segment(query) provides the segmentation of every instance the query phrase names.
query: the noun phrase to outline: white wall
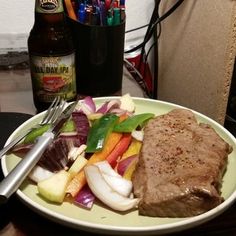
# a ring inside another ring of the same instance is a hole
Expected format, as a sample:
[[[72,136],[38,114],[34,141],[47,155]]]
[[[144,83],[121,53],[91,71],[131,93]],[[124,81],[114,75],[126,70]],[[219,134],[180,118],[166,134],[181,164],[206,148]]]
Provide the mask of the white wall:
[[[34,19],[34,8],[35,0],[0,0],[0,50],[6,48],[22,48],[26,47],[26,43],[29,32],[32,27]],[[135,28],[148,23],[153,7],[153,0],[147,0],[143,1],[137,0],[126,0],[126,9],[127,16],[126,29],[130,29]],[[126,46],[134,45],[141,41],[146,29],[143,29],[126,35]]]
[[[0,0],[1,7],[0,8],[0,34],[5,33],[28,33],[33,23],[34,5],[34,0],[11,0],[7,1],[3,0]]]

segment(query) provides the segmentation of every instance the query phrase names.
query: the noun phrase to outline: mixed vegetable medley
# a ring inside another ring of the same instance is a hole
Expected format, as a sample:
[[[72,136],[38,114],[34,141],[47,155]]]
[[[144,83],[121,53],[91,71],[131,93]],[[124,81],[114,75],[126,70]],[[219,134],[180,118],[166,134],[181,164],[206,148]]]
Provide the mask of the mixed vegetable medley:
[[[59,135],[43,154],[38,164],[29,175],[29,178],[34,181],[37,185],[38,192],[41,197],[50,202],[61,203],[65,201],[69,201],[80,206],[91,209],[96,198],[114,210],[123,211],[129,210],[136,207],[139,200],[133,197],[131,177],[138,160],[138,155],[142,146],[143,134],[143,128],[145,124],[149,119],[155,116],[151,113],[135,114],[135,104],[128,93],[120,98],[108,101],[97,107],[91,97],[87,97],[83,100],[79,102],[70,119],[64,125]],[[23,156],[34,144],[37,138],[49,129],[50,125],[45,125],[32,131],[20,145],[16,146],[13,152],[17,155]]]

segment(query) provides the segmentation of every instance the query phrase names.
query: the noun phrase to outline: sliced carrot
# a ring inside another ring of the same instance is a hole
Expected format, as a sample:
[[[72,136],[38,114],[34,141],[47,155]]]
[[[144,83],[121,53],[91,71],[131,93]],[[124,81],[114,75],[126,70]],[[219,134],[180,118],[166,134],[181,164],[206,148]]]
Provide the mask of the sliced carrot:
[[[131,134],[129,133],[125,133],[127,134],[124,134],[119,142],[108,156],[106,159],[113,168],[115,167],[117,163],[117,159],[127,150],[131,142],[132,138]]]
[[[68,16],[72,19],[75,20],[77,20],[77,18],[72,5],[71,0],[65,0],[65,4]]]
[[[114,132],[110,134],[104,147],[100,152],[97,152],[92,155],[88,161],[86,165],[90,165],[97,162],[105,160],[107,157],[115,147],[120,140],[122,136],[122,133],[116,133]],[[81,170],[78,174],[77,173],[73,179],[72,179],[67,188],[66,192],[72,196],[73,198],[79,192],[86,183],[86,178],[83,170]]]

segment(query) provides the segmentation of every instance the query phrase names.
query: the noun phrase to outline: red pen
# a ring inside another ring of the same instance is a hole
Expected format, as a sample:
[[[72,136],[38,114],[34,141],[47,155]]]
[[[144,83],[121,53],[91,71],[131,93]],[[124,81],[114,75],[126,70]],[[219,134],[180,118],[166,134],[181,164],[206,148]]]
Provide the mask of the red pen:
[[[107,12],[110,8],[111,4],[111,0],[105,0],[105,8]]]
[[[114,8],[118,8],[119,6],[119,5],[118,1],[113,1],[112,7]]]

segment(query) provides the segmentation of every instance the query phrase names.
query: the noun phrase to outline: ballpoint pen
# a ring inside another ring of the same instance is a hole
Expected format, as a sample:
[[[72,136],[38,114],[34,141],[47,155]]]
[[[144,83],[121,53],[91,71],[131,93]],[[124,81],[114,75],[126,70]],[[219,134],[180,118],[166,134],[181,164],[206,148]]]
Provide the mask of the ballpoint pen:
[[[85,22],[86,16],[85,5],[82,3],[80,3],[78,13],[78,20],[79,22],[84,23]]]

